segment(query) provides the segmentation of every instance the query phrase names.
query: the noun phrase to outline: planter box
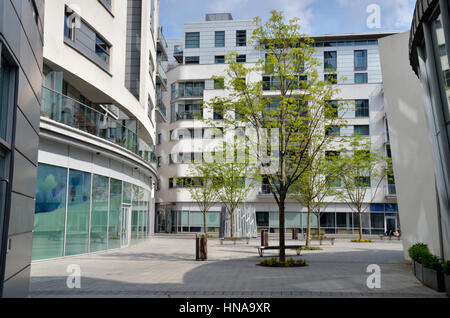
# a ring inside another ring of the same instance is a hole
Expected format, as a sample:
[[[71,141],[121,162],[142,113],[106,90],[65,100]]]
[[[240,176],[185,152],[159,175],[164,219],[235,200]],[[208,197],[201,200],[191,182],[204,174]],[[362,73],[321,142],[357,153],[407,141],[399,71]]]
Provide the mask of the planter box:
[[[207,260],[207,238],[205,237],[196,237],[196,260]]]
[[[416,278],[420,281],[423,282],[423,266],[419,263],[416,261],[414,261],[415,273]]]
[[[441,292],[445,291],[445,285],[444,276],[443,272],[441,272],[431,269],[423,267],[423,283],[427,286],[439,292]]]
[[[447,296],[449,296],[450,298],[450,275],[444,275],[445,286],[447,294]]]

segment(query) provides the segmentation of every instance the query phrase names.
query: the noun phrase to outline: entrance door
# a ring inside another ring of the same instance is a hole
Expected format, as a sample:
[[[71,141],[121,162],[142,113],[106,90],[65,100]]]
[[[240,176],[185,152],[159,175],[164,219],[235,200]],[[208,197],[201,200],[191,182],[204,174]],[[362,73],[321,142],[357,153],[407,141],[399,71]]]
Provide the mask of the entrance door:
[[[130,245],[131,231],[131,219],[130,221],[131,215],[131,207],[127,206],[122,206],[121,213],[121,247],[126,247]]]
[[[393,235],[394,231],[395,233],[397,229],[396,222],[396,217],[392,217],[388,216],[387,218],[386,216],[386,233],[389,235]]]

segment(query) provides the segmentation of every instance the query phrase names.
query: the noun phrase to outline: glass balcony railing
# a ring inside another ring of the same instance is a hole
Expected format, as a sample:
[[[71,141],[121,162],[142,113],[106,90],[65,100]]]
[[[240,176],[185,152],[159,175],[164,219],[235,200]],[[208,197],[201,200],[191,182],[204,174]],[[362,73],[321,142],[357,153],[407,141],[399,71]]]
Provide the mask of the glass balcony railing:
[[[168,49],[168,45],[166,40],[163,34],[162,27],[160,27],[162,26],[158,27],[158,40],[160,43],[163,49],[164,49],[166,53]]]
[[[158,62],[157,67],[157,74],[159,77],[162,83],[167,87],[167,75],[162,65],[161,66],[161,62]]]
[[[204,94],[204,88],[202,87],[196,87],[192,88],[188,88],[184,89],[180,88],[175,91],[174,94],[173,99],[184,98],[203,98]]]
[[[120,120],[115,120],[96,110],[73,99],[47,88],[43,87],[42,94],[41,116],[80,130],[118,145],[134,153],[149,163],[156,163],[156,157],[152,148],[135,133],[120,123]]]

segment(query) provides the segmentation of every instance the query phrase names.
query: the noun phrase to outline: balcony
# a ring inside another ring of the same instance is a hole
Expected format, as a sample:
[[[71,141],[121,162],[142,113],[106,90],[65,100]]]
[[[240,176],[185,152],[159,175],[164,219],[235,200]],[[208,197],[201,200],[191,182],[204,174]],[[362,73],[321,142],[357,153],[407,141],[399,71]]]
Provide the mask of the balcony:
[[[261,187],[261,188],[258,194],[260,196],[268,196],[272,195],[272,193],[271,188],[269,184],[263,184]]]
[[[192,87],[194,88],[189,88],[183,89],[185,88],[180,88],[176,89],[172,95],[172,100],[181,99],[179,98],[194,99],[203,99],[204,93],[204,87]]]
[[[158,55],[160,55],[162,61],[168,61],[168,53],[167,55],[168,49],[168,45],[166,40],[163,34],[162,27],[158,27],[158,36],[157,47]]]
[[[158,91],[158,88],[156,92],[157,104],[157,109],[162,116],[163,121],[166,121],[167,116],[167,112],[165,104],[163,102],[162,93],[160,89]]]
[[[162,65],[161,66],[161,62],[158,62],[157,67],[157,73],[156,80],[157,84],[162,84],[163,87],[166,92],[167,90],[167,84],[168,80],[167,79],[167,75]]]
[[[57,122],[77,129],[98,137],[115,144],[135,154],[145,161],[151,164],[156,163],[156,157],[153,151],[153,147],[150,146],[135,133],[121,124],[120,120],[116,120],[101,112],[89,106],[83,104],[71,98],[49,89],[43,87],[42,92],[41,117],[47,118]]]
[[[178,63],[183,64],[184,58],[184,51],[182,47],[180,46],[174,46],[174,52],[173,56]]]

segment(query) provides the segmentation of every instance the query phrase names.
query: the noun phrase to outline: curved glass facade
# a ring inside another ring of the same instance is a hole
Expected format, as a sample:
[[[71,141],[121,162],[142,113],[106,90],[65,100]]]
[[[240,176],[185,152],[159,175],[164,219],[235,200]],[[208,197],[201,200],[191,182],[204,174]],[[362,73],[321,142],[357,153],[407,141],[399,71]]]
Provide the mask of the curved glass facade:
[[[148,237],[149,205],[150,192],[144,188],[111,178],[75,170],[43,164],[39,164],[38,169],[34,224],[33,247],[32,259],[37,260],[95,252],[123,247],[129,244],[135,244]],[[127,208],[131,208],[133,212],[131,216],[131,229],[125,227],[128,223],[127,214],[122,212]],[[131,239],[129,234],[131,230]]]

